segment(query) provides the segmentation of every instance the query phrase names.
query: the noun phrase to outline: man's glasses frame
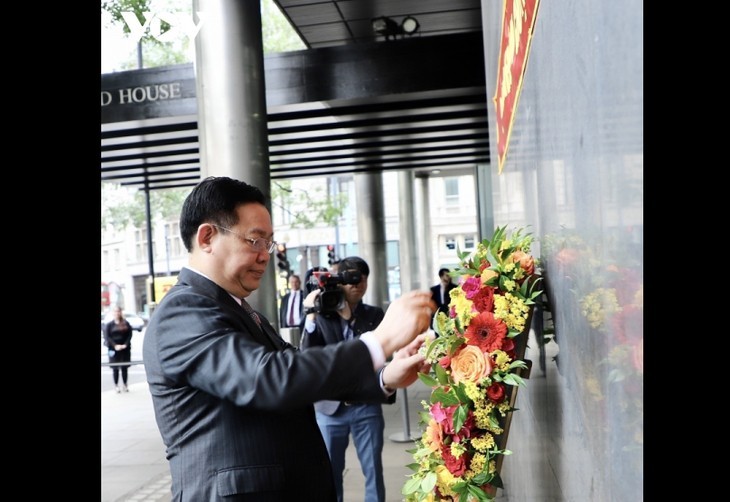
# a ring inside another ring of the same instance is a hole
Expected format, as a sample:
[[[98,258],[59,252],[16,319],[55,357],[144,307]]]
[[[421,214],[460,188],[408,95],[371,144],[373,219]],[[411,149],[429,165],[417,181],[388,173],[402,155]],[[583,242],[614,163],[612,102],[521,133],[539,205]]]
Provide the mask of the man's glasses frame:
[[[226,227],[211,223],[211,225],[219,229],[230,233],[236,236],[240,239],[248,243],[255,251],[260,252],[265,251],[270,254],[277,248],[277,242],[262,238],[252,238],[246,237]]]

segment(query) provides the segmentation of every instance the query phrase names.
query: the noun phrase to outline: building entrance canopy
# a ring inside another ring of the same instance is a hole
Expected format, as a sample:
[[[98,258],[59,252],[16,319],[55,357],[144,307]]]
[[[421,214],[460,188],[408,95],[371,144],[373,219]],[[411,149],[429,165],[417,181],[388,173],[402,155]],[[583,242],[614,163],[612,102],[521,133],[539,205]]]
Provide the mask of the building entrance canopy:
[[[472,168],[477,164],[489,163],[489,141],[482,32],[475,32],[335,46],[265,56],[265,72],[270,168],[271,179],[409,169],[420,171]],[[101,78],[101,181],[113,181],[129,186],[153,189],[193,186],[200,180],[200,169],[195,79],[193,64],[103,74]]]

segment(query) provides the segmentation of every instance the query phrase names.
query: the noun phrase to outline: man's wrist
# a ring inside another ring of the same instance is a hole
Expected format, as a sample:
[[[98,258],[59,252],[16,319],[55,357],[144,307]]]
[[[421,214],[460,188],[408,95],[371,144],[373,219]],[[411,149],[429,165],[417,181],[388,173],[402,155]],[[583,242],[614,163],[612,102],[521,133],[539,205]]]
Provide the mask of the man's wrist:
[[[384,379],[385,366],[383,366],[383,367],[380,371],[380,376],[379,374],[381,388],[388,394],[392,394],[397,390],[388,386]]]

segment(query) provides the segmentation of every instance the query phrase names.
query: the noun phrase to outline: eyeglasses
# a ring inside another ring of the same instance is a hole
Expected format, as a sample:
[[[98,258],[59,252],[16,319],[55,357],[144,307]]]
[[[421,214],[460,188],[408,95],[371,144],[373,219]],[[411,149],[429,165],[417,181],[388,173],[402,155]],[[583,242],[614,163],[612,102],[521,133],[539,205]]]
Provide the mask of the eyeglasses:
[[[221,230],[226,231],[236,236],[246,242],[250,244],[254,250],[258,252],[262,252],[266,251],[269,254],[273,252],[277,245],[277,242],[261,238],[254,239],[245,237],[238,233],[228,228],[220,226],[215,224],[210,224],[213,226]]]

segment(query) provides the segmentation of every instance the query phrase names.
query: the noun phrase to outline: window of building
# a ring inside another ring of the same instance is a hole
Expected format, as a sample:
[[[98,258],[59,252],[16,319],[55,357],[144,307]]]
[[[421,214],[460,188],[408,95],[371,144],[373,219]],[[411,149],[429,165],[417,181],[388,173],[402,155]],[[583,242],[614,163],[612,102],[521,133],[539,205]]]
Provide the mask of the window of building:
[[[166,249],[169,257],[179,257],[183,252],[183,245],[180,237],[179,222],[168,222],[165,226]]]
[[[459,205],[459,179],[456,177],[445,177],[444,180],[444,186],[446,205],[449,206],[455,206]]]
[[[473,234],[464,237],[464,249],[467,250],[474,249],[475,245],[476,238]]]
[[[444,238],[445,242],[445,246],[447,250],[452,251],[456,249],[456,240],[454,236],[445,236]]]
[[[147,233],[146,227],[141,227],[143,228],[135,229],[135,255],[136,261],[142,261],[147,259],[148,248]],[[154,253],[154,249],[153,247],[153,255]]]

